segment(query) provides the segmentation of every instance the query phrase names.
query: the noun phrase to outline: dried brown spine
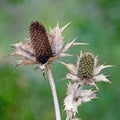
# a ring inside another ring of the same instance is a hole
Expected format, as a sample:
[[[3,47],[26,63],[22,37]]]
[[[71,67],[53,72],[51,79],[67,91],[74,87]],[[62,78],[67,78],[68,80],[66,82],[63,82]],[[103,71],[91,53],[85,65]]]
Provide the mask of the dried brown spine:
[[[34,49],[36,59],[39,63],[44,64],[48,61],[49,58],[53,56],[52,52],[48,38],[46,31],[43,25],[37,21],[33,22],[32,22],[30,26],[30,34],[31,42],[33,47],[33,51]]]

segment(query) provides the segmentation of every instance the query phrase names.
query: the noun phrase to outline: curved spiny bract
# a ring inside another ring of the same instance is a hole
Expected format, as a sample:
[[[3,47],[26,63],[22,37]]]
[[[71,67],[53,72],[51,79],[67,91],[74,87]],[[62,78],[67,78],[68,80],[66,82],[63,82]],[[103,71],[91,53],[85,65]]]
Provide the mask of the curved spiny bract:
[[[33,22],[32,22],[30,26],[30,34],[31,42],[33,47],[33,51],[34,49],[36,59],[39,63],[44,64],[48,61],[49,58],[53,56],[51,48],[49,42],[48,37],[46,31],[46,30],[42,24],[37,21]]]

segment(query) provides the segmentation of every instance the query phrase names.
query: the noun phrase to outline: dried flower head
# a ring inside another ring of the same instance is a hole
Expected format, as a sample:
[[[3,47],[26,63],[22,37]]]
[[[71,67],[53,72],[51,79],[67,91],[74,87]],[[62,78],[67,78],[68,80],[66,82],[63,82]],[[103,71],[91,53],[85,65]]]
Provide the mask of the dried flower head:
[[[27,65],[32,64],[38,64],[38,66],[34,69],[38,69],[40,68],[44,73],[44,69],[45,69],[47,64],[51,64],[52,63],[61,57],[66,56],[70,56],[70,54],[65,53],[71,46],[80,45],[85,45],[85,43],[75,43],[75,39],[65,45],[64,42],[64,37],[62,35],[63,30],[69,25],[69,23],[64,26],[65,27],[60,28],[58,23],[53,29],[50,29],[50,33],[48,35],[44,27],[40,22],[36,21],[30,24],[30,38],[26,40],[23,44],[23,42],[19,42],[15,44],[12,44],[12,47],[15,48],[16,51],[10,55],[16,55],[20,57],[22,59],[18,61],[17,62],[17,66],[21,64]]]
[[[79,82],[82,86],[82,84],[87,85],[92,85],[96,87],[98,90],[98,88],[95,83],[96,82],[102,81],[106,82],[111,83],[104,74],[100,73],[102,69],[109,67],[111,67],[111,65],[98,65],[98,57],[94,57],[92,54],[87,52],[83,53],[81,51],[79,58],[78,56],[77,64],[76,66],[72,64],[69,64],[61,62],[63,64],[68,68],[69,72],[66,76],[66,79],[69,79],[75,82]]]
[[[52,52],[49,42],[47,34],[45,29],[43,25],[37,21],[33,22],[32,22],[30,26],[30,37],[34,52],[35,52],[35,56],[37,61],[42,64],[45,64],[48,60],[49,58],[53,56],[52,53]]]
[[[78,77],[82,80],[88,80],[92,78],[93,76],[92,72],[93,74],[94,65],[94,58],[92,54],[88,53],[86,54],[84,54],[81,58],[80,60],[79,58],[78,65],[78,72],[77,70],[78,74],[77,72]]]

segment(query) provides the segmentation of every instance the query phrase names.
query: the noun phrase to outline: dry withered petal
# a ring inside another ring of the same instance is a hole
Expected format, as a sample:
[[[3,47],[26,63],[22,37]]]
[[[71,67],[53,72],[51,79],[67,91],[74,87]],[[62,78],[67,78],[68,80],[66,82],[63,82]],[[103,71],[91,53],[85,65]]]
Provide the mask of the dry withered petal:
[[[48,60],[49,58],[53,56],[52,52],[48,38],[46,31],[43,25],[37,21],[33,22],[32,22],[30,26],[30,37],[34,52],[35,52],[35,56],[37,61],[42,64],[45,64]]]

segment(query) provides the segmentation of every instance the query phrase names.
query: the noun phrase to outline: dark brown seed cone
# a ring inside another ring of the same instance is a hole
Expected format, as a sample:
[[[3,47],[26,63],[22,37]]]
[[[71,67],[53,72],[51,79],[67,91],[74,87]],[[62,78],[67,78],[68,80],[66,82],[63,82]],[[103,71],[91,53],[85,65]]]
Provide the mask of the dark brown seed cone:
[[[51,48],[49,42],[47,34],[45,29],[43,25],[37,21],[33,22],[32,22],[30,26],[30,35],[31,41],[33,48],[33,49],[35,53],[36,60],[40,63],[43,64],[47,62],[49,58],[53,56]]]
[[[79,62],[78,75],[81,79],[82,80],[88,80],[92,78],[93,76],[94,63],[94,59],[92,55],[88,53],[84,53]]]

